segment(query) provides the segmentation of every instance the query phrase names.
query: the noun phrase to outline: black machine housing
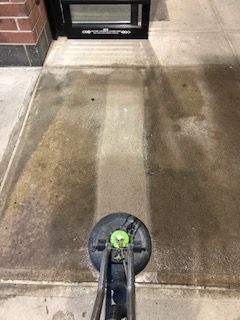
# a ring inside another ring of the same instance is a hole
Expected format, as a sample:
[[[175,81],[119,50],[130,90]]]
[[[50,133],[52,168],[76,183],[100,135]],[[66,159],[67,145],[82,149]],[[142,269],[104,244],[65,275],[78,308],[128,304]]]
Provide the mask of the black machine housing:
[[[97,294],[92,313],[91,320],[100,320],[104,296],[106,299],[105,320],[119,320],[123,319],[132,320],[136,320],[135,299],[135,275],[142,271],[146,266],[150,258],[152,248],[150,235],[144,223],[136,217],[127,213],[113,213],[102,218],[94,227],[90,234],[88,248],[90,258],[93,265],[99,272],[99,278]],[[129,241],[126,247],[114,247],[111,241],[111,235],[120,230],[128,235]]]

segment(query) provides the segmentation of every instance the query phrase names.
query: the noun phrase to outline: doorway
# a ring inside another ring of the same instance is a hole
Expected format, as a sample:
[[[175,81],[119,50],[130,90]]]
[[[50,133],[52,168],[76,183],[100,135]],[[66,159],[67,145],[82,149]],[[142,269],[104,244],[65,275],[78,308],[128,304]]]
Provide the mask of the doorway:
[[[121,39],[144,39],[148,38],[150,4],[150,0],[51,0],[46,3],[49,19],[53,35],[55,39],[59,36],[66,36],[71,39],[91,38],[112,39],[116,38]]]

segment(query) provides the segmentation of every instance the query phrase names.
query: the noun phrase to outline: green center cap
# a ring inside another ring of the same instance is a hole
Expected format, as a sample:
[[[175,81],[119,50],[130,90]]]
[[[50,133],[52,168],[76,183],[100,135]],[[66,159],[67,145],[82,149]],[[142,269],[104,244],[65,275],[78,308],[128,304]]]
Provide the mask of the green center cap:
[[[111,243],[114,248],[125,248],[129,243],[129,237],[127,233],[125,231],[121,230],[116,230],[116,231],[112,233],[110,240]]]

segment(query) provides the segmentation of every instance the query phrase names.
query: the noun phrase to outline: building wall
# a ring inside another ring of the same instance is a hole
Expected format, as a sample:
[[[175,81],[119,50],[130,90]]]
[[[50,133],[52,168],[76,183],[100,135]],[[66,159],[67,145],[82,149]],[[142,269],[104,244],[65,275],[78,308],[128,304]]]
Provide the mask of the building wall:
[[[46,55],[51,41],[51,36],[45,7],[44,0],[0,0],[0,66],[39,66],[43,64]]]

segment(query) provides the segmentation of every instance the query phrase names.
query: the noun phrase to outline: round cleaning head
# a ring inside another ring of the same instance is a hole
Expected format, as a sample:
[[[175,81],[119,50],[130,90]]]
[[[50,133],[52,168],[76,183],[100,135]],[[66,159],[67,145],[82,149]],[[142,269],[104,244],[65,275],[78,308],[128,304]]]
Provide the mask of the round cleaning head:
[[[151,254],[151,240],[150,235],[146,227],[143,222],[136,217],[130,214],[126,213],[113,213],[102,218],[93,228],[90,234],[88,246],[88,249],[91,261],[94,267],[100,272],[100,267],[104,248],[107,242],[111,243],[112,248],[117,250],[126,248],[130,242],[139,247],[143,249],[134,251],[134,270],[136,275],[143,270],[147,264],[150,258]],[[101,246],[101,250],[96,249],[97,244]]]

